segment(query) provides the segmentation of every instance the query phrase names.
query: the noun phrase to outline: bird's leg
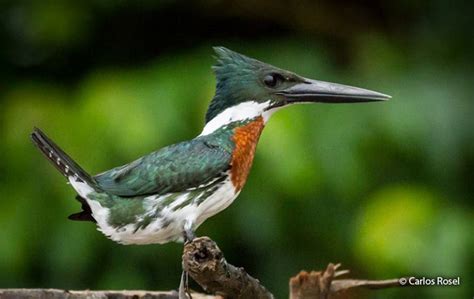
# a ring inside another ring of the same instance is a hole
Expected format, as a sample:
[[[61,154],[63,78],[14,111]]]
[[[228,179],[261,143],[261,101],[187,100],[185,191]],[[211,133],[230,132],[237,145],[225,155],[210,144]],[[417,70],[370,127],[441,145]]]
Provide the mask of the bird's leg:
[[[192,297],[189,291],[189,277],[187,272],[183,267],[181,278],[179,289],[179,299],[192,299]],[[187,221],[184,226],[183,235],[184,239],[184,243],[185,245],[192,241],[195,237],[194,230],[193,232],[192,226],[192,222],[188,221]]]
[[[182,272],[179,289],[178,296],[179,299],[192,299],[192,297],[188,289],[188,274],[187,272],[183,270]]]
[[[194,232],[190,227],[189,229],[185,229],[183,233],[184,233],[184,244],[186,244],[192,242],[196,236],[195,236]]]

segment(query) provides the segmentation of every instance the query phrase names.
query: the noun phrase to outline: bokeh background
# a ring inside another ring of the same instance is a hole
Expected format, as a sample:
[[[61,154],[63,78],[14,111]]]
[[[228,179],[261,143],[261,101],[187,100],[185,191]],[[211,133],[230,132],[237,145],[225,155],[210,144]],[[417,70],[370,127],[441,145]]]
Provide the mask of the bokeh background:
[[[298,1],[120,1],[2,1],[0,7],[0,287],[95,289],[175,289],[179,285],[181,244],[126,246],[116,244],[97,233],[94,224],[68,221],[66,216],[79,210],[73,191],[33,146],[28,137],[34,125],[43,129],[88,171],[96,173],[127,162],[160,147],[199,135],[206,108],[213,94],[215,81],[210,66],[214,63],[211,46],[222,45],[308,77],[369,88],[393,95],[391,102],[367,104],[295,106],[276,113],[263,133],[248,183],[235,203],[200,227],[197,235],[208,235],[217,241],[231,263],[244,267],[280,298],[286,298],[288,278],[302,269],[322,269],[330,262],[342,262],[356,277],[382,279],[408,275],[462,277],[460,287],[423,287],[379,291],[370,295],[380,298],[469,298],[473,296],[474,262],[473,238],[474,92],[472,3],[457,4],[451,1]]]

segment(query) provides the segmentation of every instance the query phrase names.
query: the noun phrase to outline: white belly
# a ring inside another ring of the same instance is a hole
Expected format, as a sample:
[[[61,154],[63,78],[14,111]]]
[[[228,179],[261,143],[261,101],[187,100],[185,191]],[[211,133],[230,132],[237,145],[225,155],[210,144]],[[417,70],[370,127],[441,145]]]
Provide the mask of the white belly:
[[[153,217],[157,212],[158,207],[169,197],[177,194],[167,194],[159,196],[149,196],[142,199],[145,211],[142,215],[137,215],[134,222],[118,228],[110,225],[108,221],[110,210],[101,206],[99,202],[87,198],[87,194],[78,193],[86,199],[91,208],[94,219],[96,219],[99,230],[112,240],[122,244],[141,244],[166,243],[172,241],[183,241],[183,236],[184,226],[189,224],[193,231],[198,228],[206,219],[218,213],[228,207],[238,195],[229,178],[222,182],[218,189],[206,199],[204,199],[199,203],[185,204],[189,199],[189,193],[183,193],[177,197],[173,202],[164,208],[159,210],[159,217],[154,217],[152,221],[145,226],[137,228],[137,224],[147,217]],[[76,188],[78,183],[74,181],[73,185],[76,190],[85,188]]]

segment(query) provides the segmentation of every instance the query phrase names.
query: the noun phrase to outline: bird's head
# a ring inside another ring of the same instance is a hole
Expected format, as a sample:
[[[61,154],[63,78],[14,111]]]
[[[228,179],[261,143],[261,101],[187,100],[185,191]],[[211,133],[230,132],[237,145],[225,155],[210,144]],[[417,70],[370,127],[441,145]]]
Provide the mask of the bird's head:
[[[206,127],[202,133],[209,133],[221,126],[234,121],[249,119],[262,115],[266,121],[271,113],[279,108],[298,103],[353,103],[379,101],[387,100],[391,97],[381,93],[359,88],[333,83],[308,79],[289,71],[281,69],[235,52],[223,47],[215,47],[217,62],[213,69],[217,78],[216,93],[208,109],[206,116]]]

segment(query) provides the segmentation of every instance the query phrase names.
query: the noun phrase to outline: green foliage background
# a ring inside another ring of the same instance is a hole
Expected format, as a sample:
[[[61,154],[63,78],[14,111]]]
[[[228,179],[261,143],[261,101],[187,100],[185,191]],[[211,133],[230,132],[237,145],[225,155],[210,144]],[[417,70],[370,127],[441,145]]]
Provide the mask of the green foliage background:
[[[359,1],[348,4],[328,1],[289,3],[282,1],[209,1],[156,3],[152,1],[3,1],[0,5],[0,267],[0,287],[122,289],[174,289],[179,283],[181,244],[138,246],[119,246],[97,232],[93,224],[67,221],[66,216],[79,210],[73,191],[32,145],[28,136],[34,125],[43,129],[88,171],[96,173],[127,162],[155,149],[200,134],[206,108],[214,92],[212,45],[222,45],[308,77],[363,87],[393,95],[391,102],[359,105],[319,105],[291,107],[275,114],[261,138],[251,176],[240,197],[226,210],[200,226],[197,235],[208,235],[217,241],[231,263],[244,267],[280,298],[286,297],[288,278],[302,269],[323,269],[328,262],[342,262],[355,276],[380,279],[402,276],[461,277],[460,287],[423,287],[379,291],[376,296],[387,298],[466,298],[473,295],[474,262],[473,245],[474,93],[472,55],[474,48],[473,23],[467,7],[440,1],[426,3]]]

